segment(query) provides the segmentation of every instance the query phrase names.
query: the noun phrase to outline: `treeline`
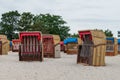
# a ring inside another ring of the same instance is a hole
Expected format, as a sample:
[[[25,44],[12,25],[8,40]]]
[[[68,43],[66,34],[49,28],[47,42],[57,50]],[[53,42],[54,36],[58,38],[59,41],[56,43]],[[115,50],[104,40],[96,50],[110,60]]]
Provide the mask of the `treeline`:
[[[66,26],[66,21],[64,20],[63,19],[61,16],[57,15],[45,14],[41,14],[35,15],[30,12],[26,12],[20,13],[17,11],[8,11],[10,12],[3,13],[1,17],[0,26],[0,34],[3,34],[7,35],[8,39],[11,40],[17,38],[18,38],[18,33],[16,32],[25,31],[40,31],[44,34],[55,34],[60,35],[61,39],[62,40],[63,40],[68,37],[79,37],[78,34],[69,34],[70,29],[69,26]],[[112,31],[111,31],[108,29],[104,31],[107,37],[111,37],[113,36]]]
[[[3,14],[2,15],[0,23],[0,34],[4,34],[7,35],[8,39],[11,40],[15,38],[18,38],[18,36],[17,32],[24,31],[40,31],[44,34],[55,34],[60,35],[60,36],[62,40],[71,35],[68,33],[70,30],[69,26],[66,26],[66,21],[64,21],[62,17],[58,15],[45,14],[41,14],[35,15],[30,12],[24,12],[20,14],[18,11],[10,11],[8,12],[7,12]]]

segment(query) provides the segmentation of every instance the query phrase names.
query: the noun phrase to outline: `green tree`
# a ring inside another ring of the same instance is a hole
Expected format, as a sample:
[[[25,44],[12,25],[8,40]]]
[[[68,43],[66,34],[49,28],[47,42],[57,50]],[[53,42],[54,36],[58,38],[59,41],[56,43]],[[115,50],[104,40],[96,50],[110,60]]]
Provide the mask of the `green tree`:
[[[105,35],[108,37],[113,37],[113,34],[111,30],[108,29],[104,31]]]
[[[19,25],[19,29],[17,30],[22,31],[29,31],[30,29],[33,24],[33,19],[34,15],[29,12],[23,12],[21,16],[20,15]]]
[[[43,22],[41,17],[43,16],[40,15],[36,15],[33,19],[33,24],[31,28],[32,31],[42,31],[43,34],[45,34],[49,33],[49,29],[48,31],[47,27],[43,26],[45,25],[44,22]]]
[[[11,39],[15,37],[13,36],[14,32],[18,29],[18,23],[20,15],[18,12],[19,11],[10,11],[8,12],[7,12],[3,14],[2,13],[1,23],[0,21],[1,31],[0,29],[1,34],[3,34],[7,35],[8,39],[11,40],[13,40]]]
[[[0,21],[1,31],[0,29],[1,34],[6,34],[10,40],[13,38],[17,38],[18,36],[19,35],[14,32],[18,31],[16,32],[23,31],[42,31],[42,33],[49,34],[55,34],[60,35],[61,39],[62,40],[71,35],[68,32],[70,31],[69,27],[65,25],[66,23],[61,16],[48,14],[42,14],[34,16],[34,15],[29,12],[23,12],[21,15],[17,12],[19,11],[11,11],[3,14],[2,13],[1,23]]]
[[[34,17],[34,21],[32,29],[33,30],[43,31],[41,32],[44,33],[55,34],[60,35],[61,39],[62,40],[69,36],[69,33],[68,33],[70,30],[68,26],[65,26],[66,22],[63,20],[61,16],[55,15],[45,14],[42,14],[38,15]]]

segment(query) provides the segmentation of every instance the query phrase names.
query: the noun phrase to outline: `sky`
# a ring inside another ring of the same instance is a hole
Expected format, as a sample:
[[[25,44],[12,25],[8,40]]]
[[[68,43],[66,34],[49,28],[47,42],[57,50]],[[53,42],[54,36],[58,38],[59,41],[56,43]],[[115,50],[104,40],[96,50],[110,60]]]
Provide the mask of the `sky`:
[[[14,10],[19,10],[17,11],[21,13],[24,12],[30,12],[36,15],[37,14],[43,13],[44,14],[48,13],[62,16],[62,18],[66,21],[68,26],[70,26],[71,31],[69,32],[72,33],[78,33],[79,30],[92,29],[101,29],[105,30],[108,29],[112,31],[114,35],[114,37],[117,37],[117,31],[120,31],[120,0],[0,0],[0,17],[3,13]]]

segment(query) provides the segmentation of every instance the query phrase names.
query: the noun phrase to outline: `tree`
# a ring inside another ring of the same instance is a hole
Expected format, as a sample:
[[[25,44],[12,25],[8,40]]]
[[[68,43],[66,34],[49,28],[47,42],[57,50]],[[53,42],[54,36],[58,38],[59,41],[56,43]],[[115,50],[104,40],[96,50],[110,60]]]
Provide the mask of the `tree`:
[[[43,26],[45,25],[43,21],[41,20],[42,18],[41,17],[43,16],[39,15],[36,15],[33,19],[33,24],[31,28],[32,31],[42,31],[43,34],[45,34],[49,33],[49,29],[48,31],[47,27]]]
[[[0,21],[1,31],[0,29],[1,33],[2,34],[8,35],[7,36],[10,41],[11,40],[12,40],[13,37],[14,39],[13,33],[14,35],[14,30],[15,32],[18,28],[18,23],[20,15],[18,12],[19,11],[11,11],[7,12],[3,14],[2,13],[1,23]]]
[[[2,33],[0,34],[6,34],[10,40],[13,38],[17,38],[18,36],[19,35],[14,32],[25,31],[40,31],[45,34],[55,34],[60,35],[61,39],[62,40],[71,35],[68,32],[70,31],[69,27],[65,25],[66,23],[61,16],[48,14],[40,14],[35,16],[29,12],[23,12],[21,15],[17,12],[19,11],[12,11],[2,14],[1,22],[0,24],[1,28],[0,32]]]
[[[113,37],[113,34],[111,30],[108,29],[104,31],[105,35],[108,37]]]
[[[45,14],[41,14],[39,15],[38,15],[34,17],[34,21],[33,25],[32,30],[38,30],[43,32],[41,33],[45,33],[54,34],[60,35],[61,39],[62,40],[66,38],[68,35],[69,37],[69,33],[68,33],[70,30],[68,26],[65,26],[66,22],[63,20],[61,16],[55,15]]]
[[[33,24],[33,19],[34,15],[29,12],[23,12],[21,16],[20,15],[19,25],[19,29],[17,30],[22,31],[29,31],[30,29]]]
[[[79,36],[79,35],[74,33],[74,34],[71,35],[71,37],[73,37],[78,38]]]

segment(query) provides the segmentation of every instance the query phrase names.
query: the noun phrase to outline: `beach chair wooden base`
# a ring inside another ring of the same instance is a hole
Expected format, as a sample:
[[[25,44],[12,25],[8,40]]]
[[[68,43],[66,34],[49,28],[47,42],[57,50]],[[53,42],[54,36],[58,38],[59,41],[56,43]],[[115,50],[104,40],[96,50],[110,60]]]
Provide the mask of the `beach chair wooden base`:
[[[41,56],[35,56],[37,57],[30,56],[32,57],[28,56],[19,56],[19,61],[42,61],[42,60]]]
[[[47,53],[49,54],[44,54],[44,57],[47,58],[54,58],[54,56],[55,55],[51,54]]]
[[[106,52],[106,56],[115,56],[115,53],[113,52]]]

